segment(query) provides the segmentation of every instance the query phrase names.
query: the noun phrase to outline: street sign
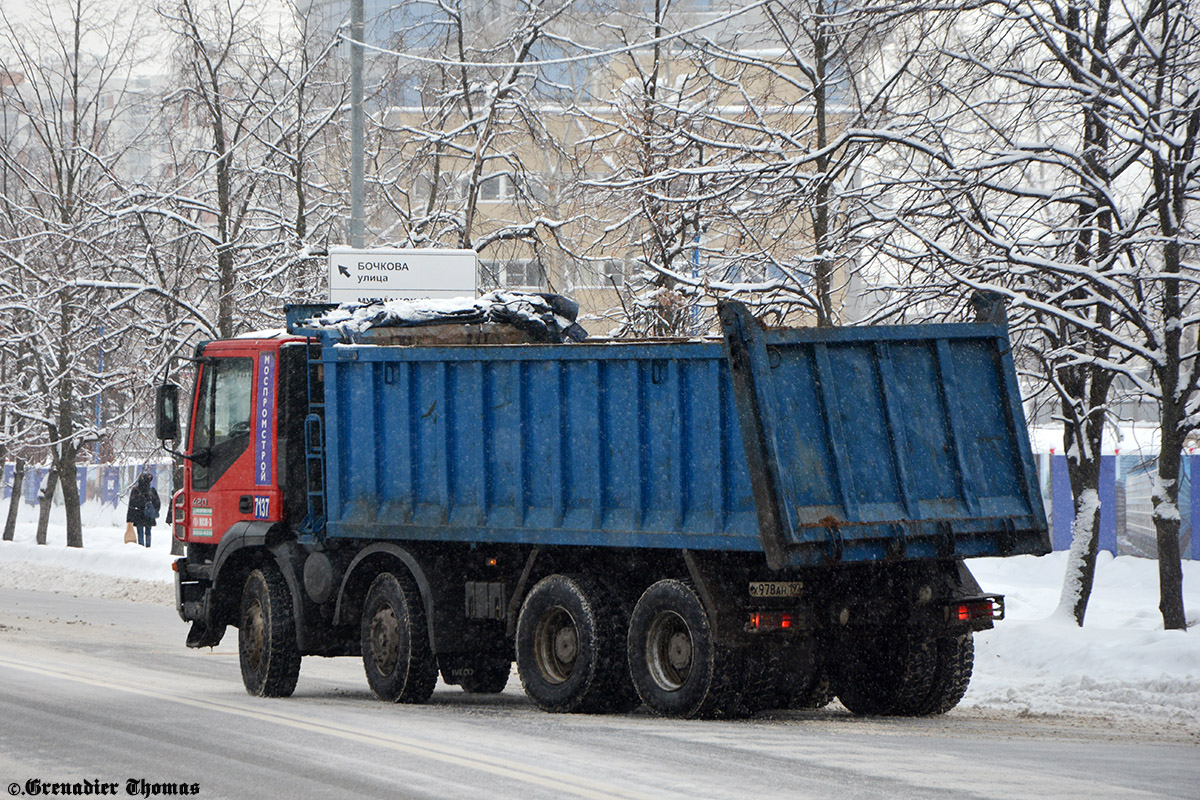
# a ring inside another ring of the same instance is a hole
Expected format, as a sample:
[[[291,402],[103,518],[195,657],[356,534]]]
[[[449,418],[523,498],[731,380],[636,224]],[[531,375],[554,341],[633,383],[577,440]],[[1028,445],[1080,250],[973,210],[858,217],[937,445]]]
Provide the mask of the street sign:
[[[329,288],[330,302],[335,303],[436,298],[477,297],[477,253],[471,250],[411,249],[359,249],[331,247],[329,251]]]

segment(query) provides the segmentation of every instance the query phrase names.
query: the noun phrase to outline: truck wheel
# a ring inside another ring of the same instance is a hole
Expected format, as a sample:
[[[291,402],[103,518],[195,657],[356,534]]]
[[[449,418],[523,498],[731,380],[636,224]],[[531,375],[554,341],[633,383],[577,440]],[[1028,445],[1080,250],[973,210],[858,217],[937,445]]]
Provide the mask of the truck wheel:
[[[380,700],[401,703],[423,703],[429,699],[436,683],[437,673],[436,662],[430,647],[424,607],[416,588],[407,577],[385,572],[377,576],[368,590],[361,619],[360,636],[363,664],[369,686]]]
[[[552,712],[597,713],[630,711],[636,700],[629,681],[624,642],[625,618],[616,599],[590,578],[557,574],[543,578],[530,592],[522,605],[516,632],[516,659],[519,676],[526,693],[541,709]]]
[[[767,643],[749,651],[745,668],[744,701],[749,711],[769,709],[812,709],[825,707],[833,698],[831,683],[822,657],[805,648],[790,643]]]
[[[244,585],[240,609],[238,642],[240,667],[245,688],[250,695],[268,697],[286,697],[292,694],[297,683],[301,662],[295,635],[295,623],[290,593],[282,575],[272,564],[250,572]]]
[[[929,695],[915,713],[921,715],[932,715],[943,714],[955,707],[962,699],[968,687],[973,669],[973,634],[969,632],[961,635],[939,638],[936,642],[937,663]]]
[[[666,716],[692,718],[736,715],[748,711],[741,701],[741,678],[733,652],[716,644],[707,614],[699,597],[690,582],[668,579],[652,584],[638,600],[631,617],[628,642],[630,673],[637,692],[643,702],[655,713]]]
[[[927,637],[914,634],[900,633],[861,639],[857,648],[843,659],[836,683],[837,697],[855,715],[910,715],[918,713],[920,707],[929,696],[937,662],[934,642]]]

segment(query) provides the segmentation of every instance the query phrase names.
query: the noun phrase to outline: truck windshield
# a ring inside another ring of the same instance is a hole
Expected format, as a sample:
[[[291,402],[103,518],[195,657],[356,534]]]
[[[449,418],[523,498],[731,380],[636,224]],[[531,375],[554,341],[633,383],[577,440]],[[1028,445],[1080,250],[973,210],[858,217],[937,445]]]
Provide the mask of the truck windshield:
[[[247,448],[250,439],[253,360],[249,358],[217,358],[205,364],[200,377],[199,398],[192,440],[193,455],[201,456],[193,462],[192,489],[200,491],[208,490]]]

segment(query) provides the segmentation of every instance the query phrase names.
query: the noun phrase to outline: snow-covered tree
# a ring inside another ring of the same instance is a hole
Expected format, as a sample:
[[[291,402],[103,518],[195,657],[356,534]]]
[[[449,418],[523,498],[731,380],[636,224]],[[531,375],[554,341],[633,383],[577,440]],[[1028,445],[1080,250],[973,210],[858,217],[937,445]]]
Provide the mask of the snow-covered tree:
[[[368,234],[375,242],[419,247],[442,246],[477,250],[485,264],[536,263],[536,286],[557,289],[557,273],[552,267],[558,230],[566,223],[553,212],[555,201],[549,179],[561,159],[558,132],[548,118],[545,79],[536,63],[552,39],[548,32],[571,2],[518,2],[499,10],[486,4],[441,0],[411,25],[398,28],[393,46],[397,49],[373,99],[375,135],[370,137],[367,180],[373,211],[368,220]],[[483,283],[499,282],[499,275],[484,273]]]
[[[868,198],[857,187],[864,157],[880,147],[873,138],[861,134],[883,118],[900,64],[884,63],[878,49],[897,19],[852,3],[818,0],[804,3],[767,3],[752,9],[732,9],[712,25],[683,4],[662,3],[620,28],[623,41],[648,43],[624,55],[626,77],[612,93],[574,111],[590,125],[589,150],[579,158],[590,173],[583,186],[596,210],[596,248],[633,251],[644,268],[642,290],[624,307],[632,318],[649,317],[657,327],[633,324],[632,331],[708,329],[711,317],[695,312],[721,295],[738,294],[770,319],[809,320],[823,326],[843,320],[861,248],[855,230]]]
[[[1117,5],[1097,0],[1080,3],[1008,1],[973,3],[920,42],[908,102],[892,110],[887,213],[877,217],[892,233],[879,241],[880,262],[892,265],[890,288],[899,308],[930,309],[955,290],[993,289],[1012,298],[1014,329],[1060,398],[1077,515],[1070,571],[1065,582],[1063,604],[1082,624],[1096,551],[1100,444],[1113,382],[1118,375],[1160,400],[1163,428],[1156,510],[1163,578],[1163,615],[1167,627],[1183,627],[1178,565],[1178,465],[1183,439],[1194,427],[1187,413],[1196,393],[1192,354],[1183,348],[1192,280],[1187,253],[1197,107],[1193,12],[1184,4],[1152,2]]]
[[[294,292],[293,299],[314,286],[313,250],[321,249],[344,206],[337,199],[343,180],[332,184],[314,168],[322,138],[340,113],[345,90],[326,79],[330,42],[321,43],[299,15],[279,26],[278,20],[248,6],[181,0],[158,9],[178,46],[176,67],[182,83],[169,98],[167,107],[182,124],[173,130],[172,152],[176,160],[171,182],[157,186],[158,197],[142,201],[149,208],[191,226],[190,236],[198,245],[194,266],[204,282],[191,285],[188,297],[198,307],[216,309],[212,324],[222,337],[268,318],[278,319],[278,292]],[[272,313],[254,313],[266,306]]]
[[[0,16],[0,64],[6,137],[0,152],[4,181],[4,238],[0,245],[0,268],[13,292],[4,311],[8,349],[23,375],[18,382],[28,390],[7,409],[42,428],[51,468],[37,536],[44,542],[49,499],[61,477],[67,516],[67,544],[82,547],[76,463],[80,444],[99,435],[91,411],[105,381],[97,372],[96,335],[103,330],[106,302],[94,284],[111,258],[112,225],[103,210],[114,194],[113,175],[122,150],[113,135],[135,57],[136,23],[115,24],[103,4],[89,0],[40,3],[21,19]]]

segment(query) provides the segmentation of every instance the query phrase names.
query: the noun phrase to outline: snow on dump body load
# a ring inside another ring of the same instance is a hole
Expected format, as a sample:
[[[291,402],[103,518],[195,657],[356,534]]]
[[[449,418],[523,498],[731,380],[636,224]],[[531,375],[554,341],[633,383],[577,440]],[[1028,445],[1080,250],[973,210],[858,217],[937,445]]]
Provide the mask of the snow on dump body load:
[[[1050,549],[1005,328],[992,324],[764,330],[736,303],[721,308],[726,342],[612,342],[479,346],[384,346],[386,328],[356,332],[351,343],[338,329],[292,323],[292,330],[319,338],[324,379],[326,522],[316,537],[755,551],[763,551],[772,568],[828,563],[1045,553]]]

